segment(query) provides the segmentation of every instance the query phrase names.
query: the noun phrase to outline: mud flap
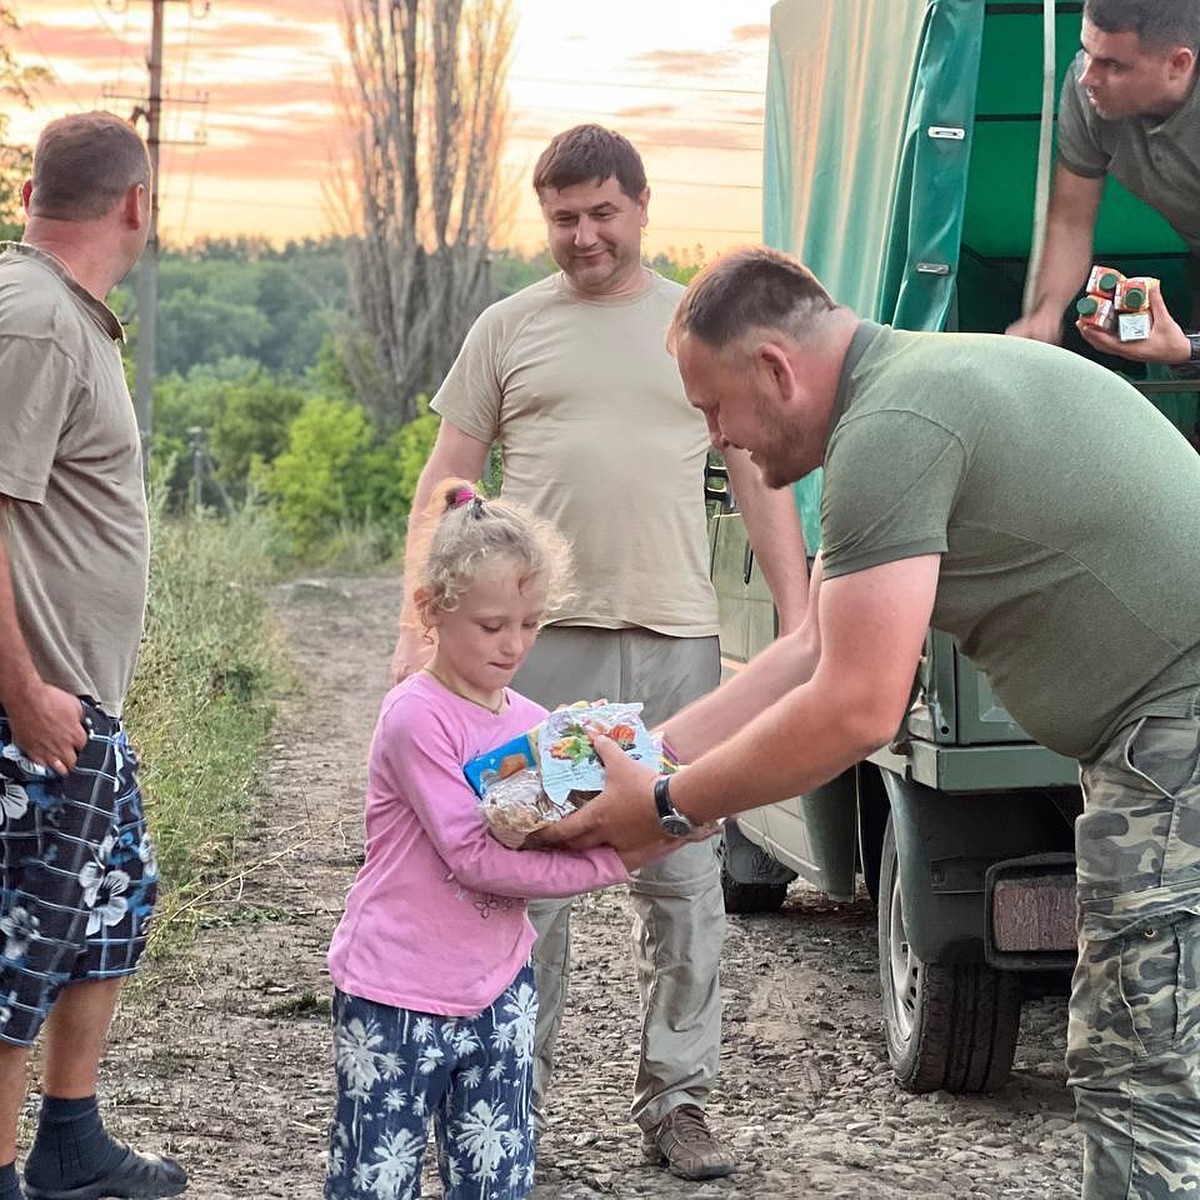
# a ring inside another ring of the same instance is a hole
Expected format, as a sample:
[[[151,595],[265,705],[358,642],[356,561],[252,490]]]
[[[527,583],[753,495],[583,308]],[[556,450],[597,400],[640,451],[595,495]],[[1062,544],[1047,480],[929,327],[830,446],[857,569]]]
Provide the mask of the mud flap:
[[[985,878],[986,915],[984,945],[986,963],[1000,970],[1030,970],[1071,969],[1076,956],[1076,932],[1075,859],[1071,853],[1049,853],[996,862],[988,868]]]

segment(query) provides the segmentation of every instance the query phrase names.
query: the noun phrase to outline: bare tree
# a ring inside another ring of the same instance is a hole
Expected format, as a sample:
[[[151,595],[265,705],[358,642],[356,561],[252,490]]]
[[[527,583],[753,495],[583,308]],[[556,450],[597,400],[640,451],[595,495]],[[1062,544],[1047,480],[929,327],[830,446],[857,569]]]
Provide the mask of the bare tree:
[[[489,300],[488,246],[507,207],[502,193],[500,159],[508,122],[506,80],[515,28],[511,0],[342,0],[344,29],[351,71],[342,93],[353,138],[354,177],[348,188],[354,226],[350,270],[357,315],[366,341],[351,345],[347,363],[361,400],[384,427],[405,423],[417,414],[416,398],[437,383],[450,365],[468,326]]]

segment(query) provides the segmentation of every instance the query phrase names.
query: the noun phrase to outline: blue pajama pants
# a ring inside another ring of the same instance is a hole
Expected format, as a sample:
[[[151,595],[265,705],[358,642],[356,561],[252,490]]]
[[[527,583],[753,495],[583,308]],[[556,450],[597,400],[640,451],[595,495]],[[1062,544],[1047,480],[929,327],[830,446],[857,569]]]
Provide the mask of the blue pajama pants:
[[[526,965],[505,992],[488,1008],[471,1017],[445,1017],[391,1007],[334,991],[333,1028],[337,1090],[324,1195],[326,1200],[408,1200],[420,1196],[422,1164],[432,1118],[445,1200],[523,1200],[533,1188],[534,1146],[530,1115],[533,1045],[537,1003],[532,966]]]

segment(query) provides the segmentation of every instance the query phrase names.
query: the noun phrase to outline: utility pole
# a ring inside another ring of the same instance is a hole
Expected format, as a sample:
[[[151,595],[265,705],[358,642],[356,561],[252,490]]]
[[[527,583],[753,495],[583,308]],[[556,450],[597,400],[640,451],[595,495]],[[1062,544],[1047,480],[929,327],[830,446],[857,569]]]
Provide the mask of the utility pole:
[[[141,436],[144,461],[148,463],[153,422],[153,396],[156,373],[156,326],[157,310],[159,155],[162,94],[161,84],[162,76],[163,14],[166,0],[152,0],[152,33],[148,60],[149,80],[148,107],[146,111],[147,143],[152,171],[149,236],[141,258],[137,284],[138,340],[137,346],[135,412]]]
[[[138,341],[136,359],[135,413],[141,437],[144,461],[148,464],[153,421],[153,394],[156,375],[156,320],[157,316],[159,182],[161,136],[164,10],[169,0],[149,0],[152,11],[151,41],[146,62],[149,75],[149,91],[146,97],[111,96],[136,101],[131,120],[136,124],[142,118],[146,123],[146,139],[152,174],[150,189],[150,227],[146,246],[139,261],[136,294],[138,322]],[[195,15],[204,16],[209,10],[209,0],[199,0],[200,6]],[[197,101],[173,101],[177,103],[206,103],[206,99]],[[174,0],[194,5],[197,0]],[[117,0],[109,0],[111,8]]]

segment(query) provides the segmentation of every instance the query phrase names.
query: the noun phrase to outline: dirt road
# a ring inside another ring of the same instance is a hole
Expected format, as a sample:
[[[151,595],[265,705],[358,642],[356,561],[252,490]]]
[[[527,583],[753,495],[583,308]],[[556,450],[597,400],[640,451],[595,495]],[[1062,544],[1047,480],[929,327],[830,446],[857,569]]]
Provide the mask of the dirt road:
[[[741,1156],[738,1174],[709,1184],[687,1184],[643,1164],[627,1112],[636,1041],[636,991],[627,948],[628,917],[619,891],[584,898],[576,908],[576,970],[562,1042],[551,1129],[542,1142],[536,1200],[651,1197],[780,1200],[810,1196],[1045,1199],[1076,1194],[1078,1149],[1062,1065],[1064,1006],[1058,999],[1028,1005],[1016,1073],[1003,1092],[985,1098],[913,1097],[897,1089],[888,1072],[879,1031],[873,912],[867,902],[834,906],[795,886],[781,916],[731,919],[724,957],[725,1038],[721,1082],[710,1107],[713,1124]],[[261,864],[225,895],[189,961],[146,976],[118,1019],[103,1090],[112,1121],[124,1137],[178,1154],[193,1173],[192,1200],[276,1197],[315,1200],[320,1196],[331,1083],[325,950],[361,851],[361,800],[367,744],[386,679],[398,593],[395,579],[356,578],[306,581],[278,589],[276,599],[306,690],[281,712],[271,759],[264,767],[259,818],[244,857]],[[427,1173],[426,1195],[441,1195]]]

